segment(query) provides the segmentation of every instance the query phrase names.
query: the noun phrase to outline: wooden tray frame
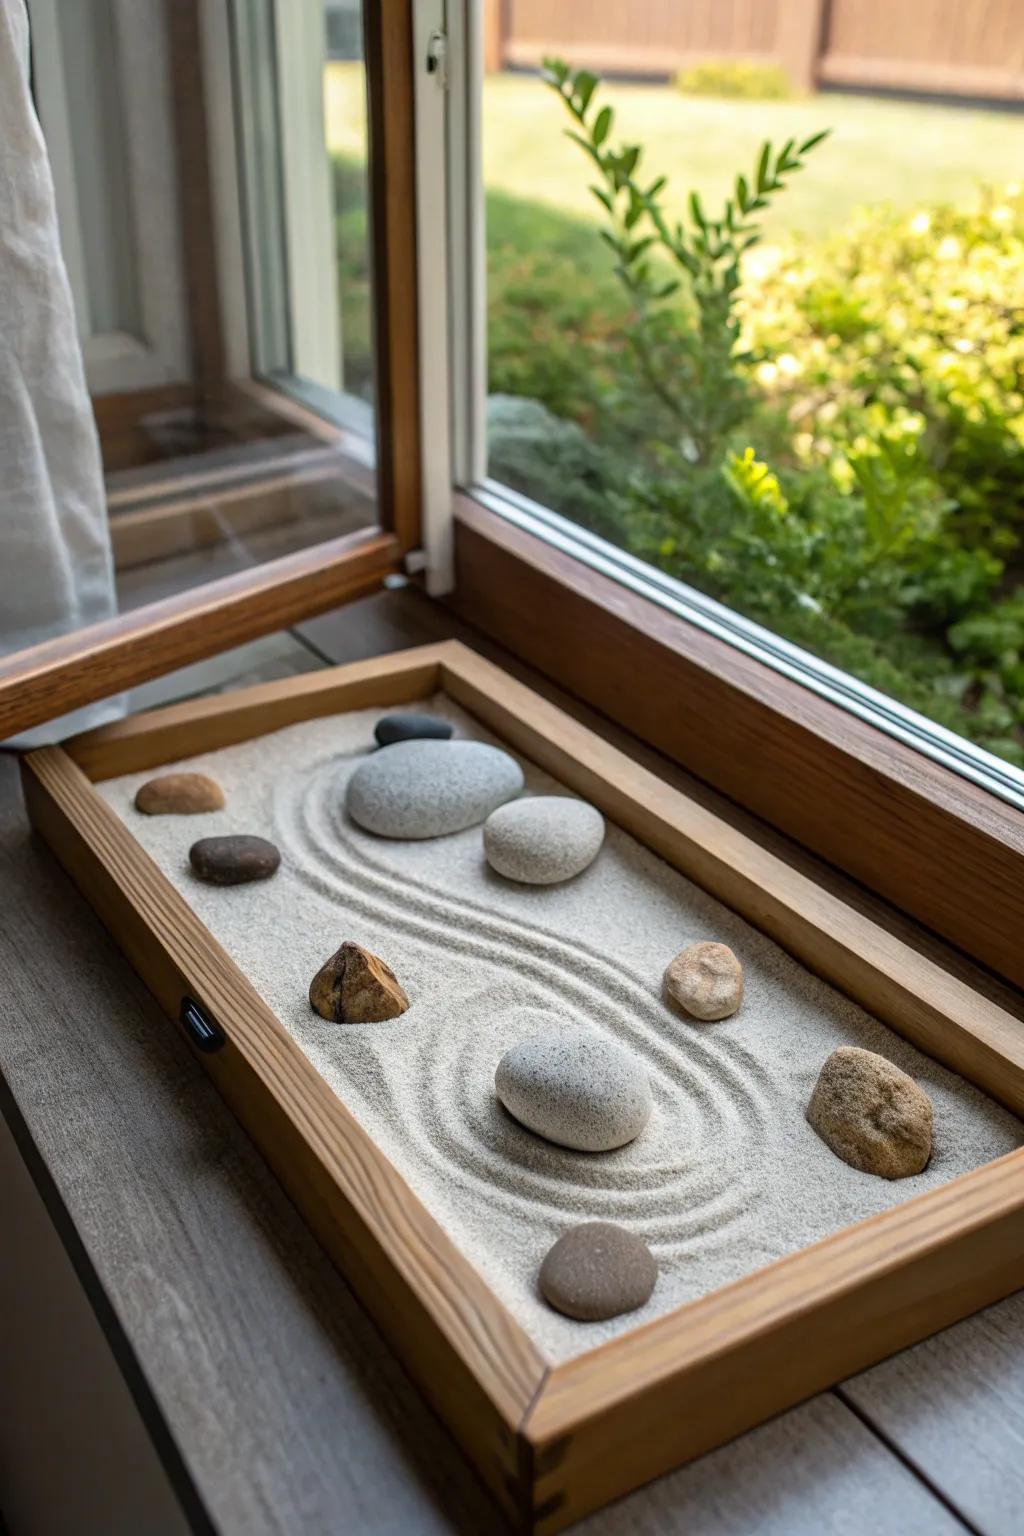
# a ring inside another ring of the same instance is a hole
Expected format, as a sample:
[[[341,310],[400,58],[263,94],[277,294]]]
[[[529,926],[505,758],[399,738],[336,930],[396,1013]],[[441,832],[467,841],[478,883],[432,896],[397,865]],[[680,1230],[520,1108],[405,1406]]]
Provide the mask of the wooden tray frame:
[[[1008,1013],[461,644],[447,642],[141,714],[23,758],[23,780],[30,817],[173,1021],[185,994],[198,998],[227,1033],[227,1046],[199,1058],[431,1403],[519,1527],[547,1534],[807,1397],[1018,1288],[1024,1247],[1024,1148],[849,1228],[563,1364],[551,1366],[295,1045],[277,1018],[92,785],[339,711],[406,704],[441,689],[492,730],[907,1038],[1016,1112],[1024,1115],[1024,1026]]]

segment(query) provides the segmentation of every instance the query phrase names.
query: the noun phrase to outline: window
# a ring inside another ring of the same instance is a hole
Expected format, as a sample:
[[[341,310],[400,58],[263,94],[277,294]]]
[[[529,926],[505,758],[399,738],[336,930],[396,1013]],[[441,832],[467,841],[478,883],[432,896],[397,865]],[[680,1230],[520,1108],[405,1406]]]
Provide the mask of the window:
[[[370,525],[375,519],[375,384],[370,264],[366,72],[359,0],[212,0],[194,3],[30,0],[33,90],[53,169],[61,238],[103,451],[108,511],[121,611]]]
[[[455,178],[454,311],[486,270],[486,312],[453,324],[454,358],[486,426],[456,467],[479,499],[498,511],[1020,806],[1024,799],[1024,595],[1021,532],[1024,509],[1024,195],[1017,180],[1024,149],[1024,117],[1002,110],[1002,98],[1020,95],[1005,39],[936,25],[934,0],[913,0],[897,38],[882,4],[807,3],[796,31],[774,6],[721,11],[632,0],[615,8],[508,3],[468,5],[448,50],[470,60],[455,92],[452,171]],[[539,73],[550,56],[566,63],[550,76]],[[1014,48],[1024,47],[1024,18],[1017,19]],[[458,229],[468,207],[470,239]]]
[[[233,18],[240,97],[238,104],[255,360],[259,373],[368,438],[372,436],[373,378],[367,153],[367,100],[360,0],[233,0]]]

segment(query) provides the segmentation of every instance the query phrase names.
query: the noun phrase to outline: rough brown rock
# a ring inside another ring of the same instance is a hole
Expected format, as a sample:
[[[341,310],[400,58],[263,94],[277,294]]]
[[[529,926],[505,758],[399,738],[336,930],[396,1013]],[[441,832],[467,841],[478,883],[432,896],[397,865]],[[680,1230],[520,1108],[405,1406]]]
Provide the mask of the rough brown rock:
[[[560,1237],[546,1255],[539,1273],[539,1288],[550,1305],[567,1316],[584,1321],[604,1320],[642,1307],[652,1294],[657,1278],[656,1262],[644,1241],[623,1227],[609,1222],[596,1221],[581,1224]]]
[[[201,879],[209,883],[221,885],[234,885],[265,879],[274,874],[280,864],[280,853],[275,844],[259,836],[238,834],[201,838],[189,849],[189,860],[194,873]]]
[[[932,1148],[933,1110],[929,1097],[909,1076],[884,1057],[859,1047],[838,1047],[823,1065],[806,1111],[807,1121],[837,1156],[858,1170],[893,1179],[921,1173],[928,1163]]]
[[[739,961],[731,949],[723,943],[704,941],[690,946],[675,957],[666,969],[664,980],[668,995],[690,1015],[701,1020],[721,1020],[735,1013],[741,1004],[743,993],[743,972]]]
[[[357,944],[346,941],[317,973],[310,985],[309,999],[314,1010],[324,1018],[337,1022],[360,1023],[379,1022],[399,1016],[410,1007],[409,998],[391,970],[382,960]]]
[[[173,814],[183,815],[205,813],[224,809],[225,795],[215,780],[203,774],[187,772],[165,774],[146,781],[135,794],[135,808],[146,815]]]

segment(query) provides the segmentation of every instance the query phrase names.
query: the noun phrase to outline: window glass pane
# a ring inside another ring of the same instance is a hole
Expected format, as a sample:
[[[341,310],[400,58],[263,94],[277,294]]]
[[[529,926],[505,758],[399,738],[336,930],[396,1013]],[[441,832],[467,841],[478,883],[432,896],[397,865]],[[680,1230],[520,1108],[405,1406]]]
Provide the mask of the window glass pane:
[[[61,244],[103,457],[107,522],[119,609],[128,608],[374,522],[373,382],[366,170],[366,93],[359,0],[132,0],[131,6],[108,0],[29,0],[32,92],[52,170]],[[336,159],[326,140],[329,124],[342,141]],[[105,617],[102,603],[84,617]]]
[[[939,26],[936,0],[907,0],[898,30],[882,0],[807,3],[804,29],[783,26],[793,7],[670,7],[648,0],[598,7],[484,4],[483,157],[487,222],[489,475],[1006,760],[1024,766],[1024,194],[1024,118],[1000,99],[1019,95],[1019,77],[1007,63],[1024,49],[1024,9],[1002,7],[1003,29]],[[545,56],[565,61],[553,77],[537,74]]]
[[[240,82],[239,116],[249,239],[253,325],[257,365],[263,374],[369,437],[372,433],[373,376],[369,290],[369,203],[367,165],[367,101],[360,0],[234,0],[234,23]]]

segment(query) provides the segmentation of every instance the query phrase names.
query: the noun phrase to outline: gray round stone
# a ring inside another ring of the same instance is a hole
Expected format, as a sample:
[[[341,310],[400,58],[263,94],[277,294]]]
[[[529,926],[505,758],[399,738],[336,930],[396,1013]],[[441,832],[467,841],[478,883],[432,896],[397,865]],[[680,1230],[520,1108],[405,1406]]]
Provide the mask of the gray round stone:
[[[581,1224],[560,1237],[546,1255],[539,1272],[539,1287],[546,1301],[559,1312],[577,1320],[594,1321],[609,1319],[643,1306],[651,1296],[657,1279],[657,1264],[646,1243],[628,1230],[614,1223],[595,1221]]]
[[[592,1029],[563,1025],[527,1038],[503,1054],[495,1073],[496,1095],[511,1115],[523,1125],[551,1142],[576,1150],[595,1152],[613,1150],[633,1140],[646,1125],[652,1109],[651,1089],[645,1068],[627,1050]]]
[[[280,852],[272,842],[259,836],[235,834],[203,838],[194,843],[189,851],[189,860],[194,873],[205,882],[221,885],[234,885],[267,878],[274,874],[280,863]]]
[[[450,723],[436,716],[416,713],[395,713],[383,717],[378,721],[374,732],[377,743],[381,746],[388,746],[404,740],[419,739],[450,739],[454,730]]]
[[[424,839],[450,834],[480,823],[497,807],[520,793],[524,783],[522,771],[514,759],[500,749],[478,742],[419,739],[399,742],[367,758],[353,773],[347,786],[346,809],[354,821],[373,834],[396,839]]]
[[[489,866],[508,879],[529,884],[547,885],[567,880],[579,874],[593,862],[602,845],[605,829],[604,819],[597,809],[583,801],[563,796],[540,796],[518,800],[501,806],[488,817],[483,830],[484,850]]]

